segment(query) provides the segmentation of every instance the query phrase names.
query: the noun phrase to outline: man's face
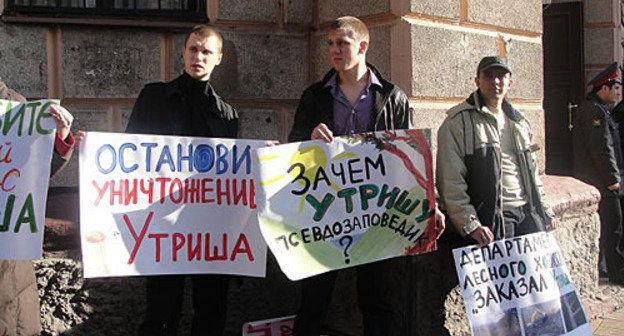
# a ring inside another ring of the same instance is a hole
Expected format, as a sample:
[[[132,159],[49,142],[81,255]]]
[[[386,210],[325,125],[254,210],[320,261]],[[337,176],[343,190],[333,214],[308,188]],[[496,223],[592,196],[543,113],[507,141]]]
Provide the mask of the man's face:
[[[220,64],[222,56],[219,40],[216,36],[203,37],[196,34],[191,34],[186,44],[183,54],[185,68],[185,72],[195,79],[202,81],[207,81],[216,65]]]
[[[479,72],[479,73],[475,80],[477,86],[481,91],[485,99],[490,100],[499,100],[505,97],[510,87],[513,83],[510,73],[505,69],[498,67],[493,67]]]
[[[610,88],[606,85],[604,85],[601,90],[605,93],[600,97],[607,103],[613,104],[616,103],[619,99],[620,95],[621,85],[616,83]]]
[[[365,62],[365,53],[369,42],[363,41],[358,42],[354,37],[353,32],[341,29],[329,31],[327,37],[328,49],[330,58],[334,69],[339,72],[346,71],[353,69],[363,62]]]

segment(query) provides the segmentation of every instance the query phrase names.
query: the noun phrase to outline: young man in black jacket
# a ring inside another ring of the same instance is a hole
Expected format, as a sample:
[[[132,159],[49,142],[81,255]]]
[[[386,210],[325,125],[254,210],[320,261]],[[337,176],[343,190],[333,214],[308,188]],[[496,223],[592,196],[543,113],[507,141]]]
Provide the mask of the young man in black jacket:
[[[317,139],[331,142],[334,136],[395,129],[406,129],[410,127],[409,108],[407,97],[398,87],[384,79],[374,67],[366,62],[366,55],[369,45],[369,33],[364,23],[355,17],[341,17],[331,23],[327,36],[328,49],[333,67],[321,81],[314,84],[304,91],[296,112],[294,124],[289,136],[290,142]],[[409,258],[396,258],[357,267],[357,285],[359,304],[363,315],[364,335],[404,335],[408,299],[405,295],[399,296],[400,288],[391,288],[390,279],[397,280],[398,276],[392,276],[396,272],[404,272]],[[302,293],[300,309],[295,319],[293,336],[311,335],[318,336],[327,312],[336,278],[336,271],[302,280]]]
[[[183,54],[184,62],[184,73],[171,82],[148,84],[140,93],[127,126],[126,133],[232,138],[236,138],[238,131],[238,116],[236,110],[217,95],[209,81],[213,69],[222,61],[222,37],[214,28],[204,25],[195,27],[187,36]],[[138,335],[152,336],[161,335],[177,335],[184,289],[185,275],[176,276],[147,276],[147,309]],[[192,325],[192,335],[204,335],[217,336],[223,334],[225,322],[228,285],[228,278],[220,275],[192,275],[194,315]]]

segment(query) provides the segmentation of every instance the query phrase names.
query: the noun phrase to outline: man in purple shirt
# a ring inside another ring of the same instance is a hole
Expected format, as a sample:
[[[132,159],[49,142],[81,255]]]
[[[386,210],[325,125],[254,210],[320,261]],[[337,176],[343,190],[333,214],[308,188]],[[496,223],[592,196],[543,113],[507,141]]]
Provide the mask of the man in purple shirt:
[[[369,45],[369,33],[364,23],[355,17],[341,17],[331,23],[327,36],[328,49],[333,67],[321,82],[315,83],[304,91],[296,112],[294,124],[289,137],[290,142],[317,139],[332,142],[333,136],[348,135],[365,132],[409,128],[409,109],[407,97],[400,88],[384,79],[378,71],[370,64],[366,63],[366,55]],[[395,258],[357,267],[357,286],[359,303],[363,316],[364,336],[405,335],[409,299],[401,289],[406,277],[408,258]],[[295,320],[293,336],[319,336],[330,303],[337,272],[335,271],[302,280],[302,293],[300,309]],[[397,280],[400,284],[397,289]]]
[[[370,86],[375,85],[381,88],[382,86],[379,80],[372,70],[367,68],[368,83],[362,90],[353,105],[342,90],[338,82],[338,74],[334,74],[324,86],[331,88],[331,93],[334,99],[333,108],[334,115],[333,120],[337,135],[350,135],[367,132],[371,129],[372,124],[372,120],[371,116],[374,108],[373,104],[374,102],[372,95],[370,93]]]

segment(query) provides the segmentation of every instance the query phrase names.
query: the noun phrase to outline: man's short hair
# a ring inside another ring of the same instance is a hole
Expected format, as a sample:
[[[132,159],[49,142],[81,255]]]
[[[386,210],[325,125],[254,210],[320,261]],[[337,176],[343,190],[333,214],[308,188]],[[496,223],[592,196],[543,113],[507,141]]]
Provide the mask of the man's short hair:
[[[355,40],[360,41],[364,41],[369,42],[369,31],[366,25],[359,19],[355,17],[351,16],[344,16],[334,20],[330,23],[329,30],[345,30],[353,33]]]
[[[194,26],[192,30],[187,34],[185,40],[185,45],[184,43],[185,49],[191,35],[196,34],[202,37],[208,37],[215,36],[219,43],[219,50],[221,53],[223,43],[223,39],[220,33],[216,29],[216,28],[210,25],[202,24]]]

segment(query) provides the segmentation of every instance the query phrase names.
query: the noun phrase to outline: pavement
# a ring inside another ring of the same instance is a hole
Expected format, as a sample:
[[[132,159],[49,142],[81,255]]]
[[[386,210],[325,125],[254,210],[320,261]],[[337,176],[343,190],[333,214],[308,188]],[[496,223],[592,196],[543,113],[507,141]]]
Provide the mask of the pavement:
[[[589,293],[583,301],[586,312],[590,320],[591,329],[594,336],[624,336],[624,286],[619,285],[615,285],[609,282],[607,278],[601,277],[594,293]]]
[[[600,318],[598,318],[590,322],[592,330],[594,336],[620,336],[624,335],[624,308],[615,311]]]

